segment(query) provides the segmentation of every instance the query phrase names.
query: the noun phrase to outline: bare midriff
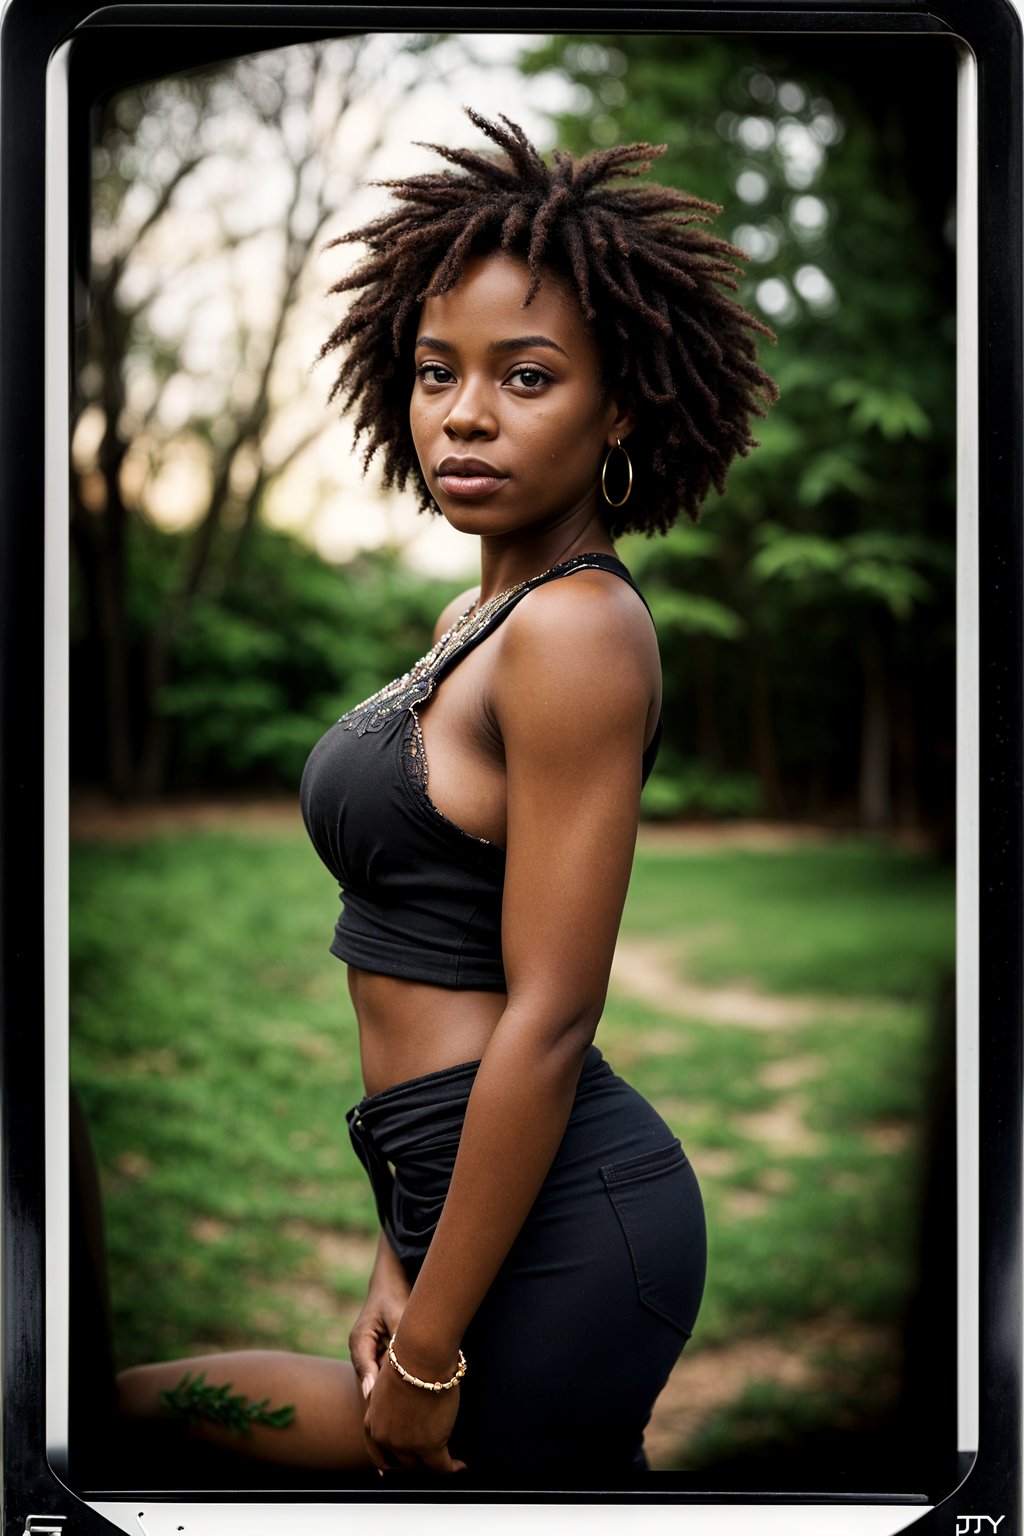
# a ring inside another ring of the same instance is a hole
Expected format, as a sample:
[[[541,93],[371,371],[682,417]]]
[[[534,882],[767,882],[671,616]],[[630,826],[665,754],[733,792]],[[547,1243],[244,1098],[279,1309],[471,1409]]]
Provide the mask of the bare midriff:
[[[503,992],[454,989],[371,972],[348,965],[348,985],[358,1023],[363,1082],[366,1094],[374,1094],[407,1080],[463,1062],[479,1060],[508,1000]]]

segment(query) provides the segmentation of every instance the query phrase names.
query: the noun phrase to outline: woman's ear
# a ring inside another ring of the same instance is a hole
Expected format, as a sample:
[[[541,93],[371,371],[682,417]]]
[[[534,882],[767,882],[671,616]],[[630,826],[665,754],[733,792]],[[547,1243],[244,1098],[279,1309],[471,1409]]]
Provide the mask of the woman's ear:
[[[618,439],[624,441],[633,432],[636,422],[636,414],[630,402],[622,396],[616,392],[612,397],[611,403],[615,413],[614,418],[608,428],[606,436],[608,447],[614,447]]]

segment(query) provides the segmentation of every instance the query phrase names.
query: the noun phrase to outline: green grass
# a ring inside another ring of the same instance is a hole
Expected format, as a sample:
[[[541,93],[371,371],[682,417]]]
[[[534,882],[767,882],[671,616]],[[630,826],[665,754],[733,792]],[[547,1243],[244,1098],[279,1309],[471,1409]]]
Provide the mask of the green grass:
[[[928,991],[937,961],[951,953],[953,922],[950,872],[915,853],[892,850],[871,841],[852,840],[834,845],[771,853],[736,850],[682,856],[642,849],[638,852],[623,933],[672,937],[685,945],[688,969],[696,981],[710,983],[748,979],[765,991],[846,996],[873,995],[914,1000]]]
[[[360,1096],[356,1034],[341,966],[327,952],[337,892],[300,840],[197,834],[135,844],[76,846],[72,862],[72,1075],[88,1118],[103,1176],[117,1335],[121,1362],[245,1342],[323,1348],[322,1316],[297,1316],[286,1289],[312,1244],[287,1238],[286,1223],[370,1231],[375,1213],[366,1178],[348,1147],[343,1114]],[[327,1342],[341,1348],[348,1331],[344,1309]]]
[[[298,828],[295,835],[190,833],[131,843],[76,844],[72,856],[72,1068],[101,1164],[119,1363],[249,1344],[341,1353],[364,1290],[376,1221],[369,1185],[349,1145],[343,1115],[360,1095],[356,1031],[341,965],[327,953],[338,896]],[[936,978],[953,963],[952,874],[919,856],[852,842],[785,852],[682,854],[645,849],[638,855],[622,939],[661,942],[689,980],[820,1000],[804,1021],[769,1027],[716,1023],[612,993],[597,1039],[611,1064],[657,1105],[685,1146],[701,1180],[709,1222],[709,1287],[689,1355],[836,1315],[867,1328],[897,1323],[914,1282],[921,1165],[920,1128],[927,1091]],[[756,1384],[702,1431],[698,1459],[765,1413],[801,1421],[812,1410]],[[827,1415],[827,1394],[810,1394]]]

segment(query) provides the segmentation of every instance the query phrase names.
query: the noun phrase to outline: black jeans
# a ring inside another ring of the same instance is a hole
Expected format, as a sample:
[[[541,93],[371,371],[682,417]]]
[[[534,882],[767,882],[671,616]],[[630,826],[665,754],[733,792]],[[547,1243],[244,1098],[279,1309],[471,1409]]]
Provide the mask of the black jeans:
[[[596,1046],[587,1052],[566,1131],[534,1205],[462,1341],[470,1369],[458,1390],[461,1404],[449,1448],[477,1479],[605,1486],[647,1470],[641,1441],[652,1407],[694,1326],[705,1281],[707,1235],[697,1179],[676,1136],[648,1102],[613,1072]],[[412,1281],[418,1273],[446,1197],[468,1098],[479,1062],[467,1062],[407,1081],[361,1100],[346,1116],[354,1146],[370,1177],[382,1226]]]

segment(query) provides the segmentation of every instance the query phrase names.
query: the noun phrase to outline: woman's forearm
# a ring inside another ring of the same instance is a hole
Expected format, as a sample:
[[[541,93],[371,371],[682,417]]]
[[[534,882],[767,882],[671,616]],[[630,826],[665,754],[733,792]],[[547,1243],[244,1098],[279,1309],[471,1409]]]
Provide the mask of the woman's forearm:
[[[434,1379],[451,1372],[464,1332],[488,1290],[537,1197],[565,1131],[584,1057],[597,1021],[581,1021],[552,1041],[506,1013],[486,1046],[468,1102],[456,1161],[442,1214],[401,1320],[401,1363],[416,1374]]]

